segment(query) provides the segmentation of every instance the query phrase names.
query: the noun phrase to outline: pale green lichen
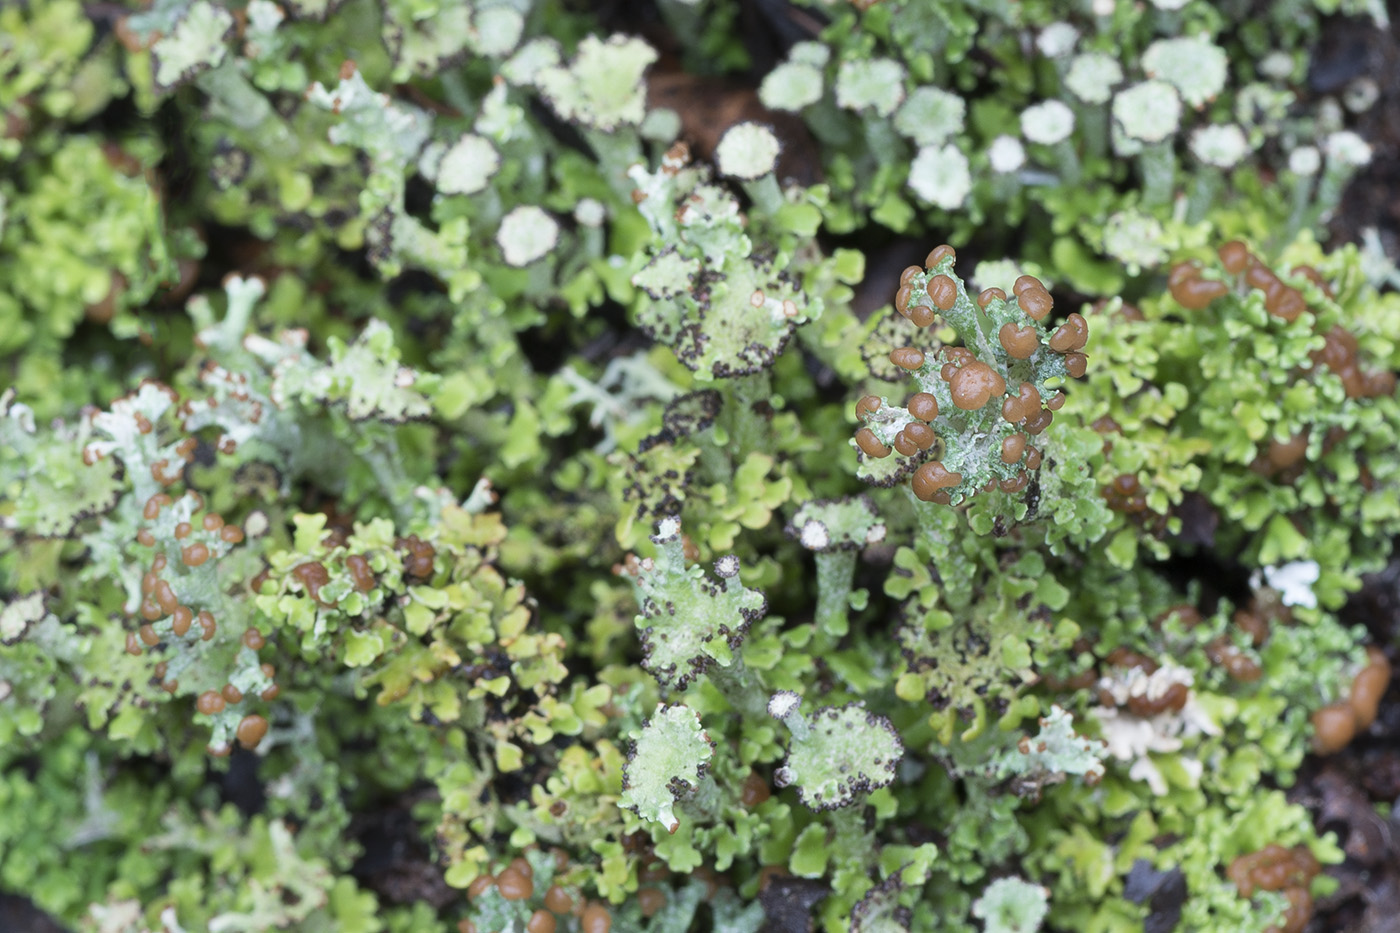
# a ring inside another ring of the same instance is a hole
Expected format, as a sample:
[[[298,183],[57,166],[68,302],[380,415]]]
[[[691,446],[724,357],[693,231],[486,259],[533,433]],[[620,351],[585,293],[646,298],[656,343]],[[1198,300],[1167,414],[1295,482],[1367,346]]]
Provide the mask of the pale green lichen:
[[[40,537],[62,538],[70,534],[82,520],[104,513],[115,505],[119,497],[118,468],[113,460],[98,460],[87,466],[82,447],[86,432],[64,427],[39,433],[29,406],[13,403],[14,392],[11,388],[0,395],[0,502],[10,507],[7,514],[0,512],[0,525]]]
[[[1112,107],[1116,124],[1129,139],[1152,143],[1161,142],[1176,131],[1180,123],[1181,99],[1171,84],[1163,81],[1147,81],[1135,85],[1115,95]]]
[[[422,109],[396,101],[370,88],[361,72],[357,69],[329,89],[317,81],[307,92],[307,101],[333,113],[339,119],[329,132],[330,141],[364,150],[376,164],[386,169],[410,164],[428,139],[432,124],[431,117]]]
[[[1323,2],[1270,12],[1156,0],[1143,11],[1100,0],[1073,12],[897,2],[821,4],[761,23],[788,55],[776,65],[742,34],[743,5],[661,0],[641,39],[607,35],[597,10],[513,0],[155,0],[143,9],[55,0],[0,9],[0,465],[0,877],[70,929],[388,931],[593,926],[604,908],[617,933],[754,932],[765,924],[862,931],[1168,927],[1239,931],[1283,925],[1283,895],[1240,896],[1224,874],[1233,859],[1273,843],[1343,859],[1303,808],[1259,787],[1296,781],[1319,705],[1343,700],[1366,661],[1365,637],[1335,615],[1400,531],[1396,442],[1397,303],[1376,289],[1398,278],[1375,233],[1364,254],[1314,243],[1376,141],[1348,122],[1374,103],[1375,81],[1355,79],[1320,97],[1300,93],[1334,30]],[[1037,393],[1034,472],[1001,461],[1010,393],[965,412],[943,398],[963,351]],[[393,836],[432,838],[441,870],[398,858],[433,895],[404,905],[361,883],[360,848],[385,828],[367,803],[394,817]],[[924,237],[975,255],[981,302],[940,262],[862,284],[869,249]],[[1043,343],[1076,314],[1092,329],[1084,382],[1055,370]],[[1014,293],[1023,272],[1078,303],[1031,327]],[[900,486],[936,457],[964,471],[944,506]],[[1192,570],[1219,564],[1250,584],[1233,606]],[[1257,257],[1243,281],[1215,252],[1235,237]],[[242,800],[251,761],[264,796],[252,818],[218,799]],[[956,285],[947,315],[924,304],[938,274]],[[254,752],[230,747],[248,717],[268,727]],[[1008,323],[1033,357],[1013,363],[997,350]],[[1318,881],[1319,924],[1351,909]],[[548,910],[556,885],[590,920]],[[848,450],[853,410],[875,440]],[[741,75],[781,120],[732,88]],[[1182,896],[1143,897],[1144,878]],[[878,487],[852,497],[852,472]]]
[[[795,61],[790,61],[781,64],[766,74],[758,91],[760,99],[766,107],[775,110],[798,111],[820,100],[823,92],[823,77],[819,66]]]
[[[1114,87],[1123,80],[1124,75],[1121,65],[1114,57],[1102,52],[1086,52],[1074,58],[1065,77],[1066,87],[1081,100],[1090,104],[1104,104],[1112,97]]]
[[[187,82],[200,73],[218,66],[223,61],[227,51],[225,43],[234,29],[234,16],[224,8],[204,0],[195,0],[175,22],[173,30],[154,44],[152,60],[156,87],[166,91]]]
[[[972,181],[968,159],[956,145],[951,144],[943,146],[932,146],[921,148],[909,168],[908,186],[921,198],[937,207],[950,211],[958,209],[963,205],[971,191]]]
[[[278,373],[269,393],[271,400],[280,406],[291,400],[343,405],[348,417],[355,421],[373,420],[395,422],[429,417],[433,411],[430,396],[423,391],[438,386],[437,376],[425,380],[409,368],[399,364],[392,330],[383,321],[371,320],[352,344],[333,338],[328,341],[331,363],[321,366],[308,365],[309,360],[295,349],[287,352],[270,348],[269,362],[277,365]]]
[[[769,705],[770,714],[784,722],[791,734],[786,759],[773,778],[779,786],[795,786],[801,803],[816,811],[849,807],[866,794],[891,783],[904,750],[899,735],[886,717],[870,713],[859,702],[840,707],[821,707],[806,719],[798,709],[800,702],[794,695],[780,694]]]
[[[883,541],[887,529],[867,497],[832,500],[815,500],[804,503],[798,510],[789,524],[789,534],[797,538],[805,549],[816,551],[859,549]]]
[[[695,788],[704,775],[714,751],[714,745],[706,735],[696,714],[684,706],[658,706],[652,717],[644,724],[637,738],[624,773],[624,788],[619,802],[622,806],[633,810],[644,819],[660,823],[673,834],[680,825],[673,810],[676,800]]]
[[[799,323],[819,317],[823,305],[804,293],[798,278],[760,254],[744,228],[738,200],[728,191],[707,181],[706,172],[689,166],[683,146],[673,149],[654,173],[635,165],[631,171],[639,196],[638,205],[653,230],[667,241],[631,279],[646,297],[640,304],[637,321],[655,339],[671,346],[679,360],[706,381],[757,373],[771,366]],[[757,180],[771,188],[754,190],[755,196],[784,202],[771,175]]]
[[[626,125],[639,125],[645,114],[645,91],[644,74],[657,57],[656,52],[643,40],[615,35],[604,41],[594,36],[586,36],[580,43],[575,56],[567,66],[546,66],[535,71],[534,81],[560,118],[605,131]]]
[[[1103,249],[1105,253],[1122,261],[1127,268],[1136,274],[1136,270],[1157,268],[1168,258],[1168,251],[1163,247],[1164,227],[1155,217],[1136,210],[1127,210],[1116,213],[1108,218],[1103,228]]]
[[[490,141],[476,134],[465,134],[444,151],[436,169],[436,182],[438,190],[446,194],[473,194],[485,189],[500,165],[500,155]]]
[[[905,99],[904,81],[906,74],[904,67],[895,60],[884,58],[844,61],[837,73],[835,84],[836,101],[839,107],[855,111],[868,110],[880,117],[890,117]]]
[[[390,0],[386,3],[381,28],[383,42],[396,64],[396,78],[403,80],[413,74],[431,74],[467,48],[472,32],[472,0],[441,0],[430,18],[421,16],[419,8],[409,0]]]
[[[921,147],[941,145],[964,130],[966,105],[962,97],[943,89],[931,86],[921,86],[912,91],[894,116],[894,126],[903,135]]]
[[[545,69],[559,66],[562,60],[562,54],[558,41],[548,37],[538,37],[525,42],[509,59],[502,64],[500,72],[504,78],[512,84],[524,86],[533,84],[537,75]]]
[[[1066,775],[1082,776],[1089,785],[1097,784],[1104,774],[1105,768],[1099,756],[1104,750],[1103,742],[1075,733],[1072,714],[1056,705],[1039,722],[1039,731],[1036,736],[1023,737],[1014,750],[1004,753],[999,760],[999,777],[1009,774],[1032,775],[1040,782],[1063,780]]]
[[[738,560],[731,555],[716,561],[714,569],[719,582],[709,579],[700,567],[686,567],[678,520],[662,520],[652,541],[660,548],[658,556],[641,561],[632,579],[641,603],[641,614],[635,618],[645,652],[641,663],[665,688],[682,689],[713,665],[729,668],[748,628],[765,613],[766,603],[762,593],[741,585]]]
[[[701,261],[697,258],[685,258],[673,249],[654,256],[632,279],[632,284],[642,289],[655,300],[669,299],[689,292],[701,267]]]
[[[0,645],[13,646],[25,635],[29,628],[47,615],[43,593],[35,592],[12,600],[4,605],[0,612]]]
[[[1232,124],[1199,127],[1191,136],[1190,147],[1193,154],[1205,164],[1221,168],[1232,168],[1249,154],[1248,142],[1242,129]]]
[[[1020,122],[1022,135],[1031,142],[1048,145],[1056,144],[1067,139],[1074,130],[1075,122],[1073,113],[1068,106],[1059,101],[1051,100],[1032,106],[1021,113]]]
[[[548,255],[558,244],[560,233],[558,224],[544,209],[531,205],[522,205],[514,209],[503,218],[495,237],[503,258],[509,266],[524,267]]]
[[[1044,887],[1016,877],[1007,877],[991,882],[972,906],[973,916],[984,920],[986,933],[1037,933],[1049,912],[1049,895]]]
[[[1147,76],[1165,81],[1176,87],[1185,103],[1195,109],[1200,109],[1219,94],[1225,86],[1227,78],[1227,57],[1222,49],[1204,37],[1182,37],[1155,41],[1143,53],[1141,64]]]
[[[731,126],[720,139],[715,151],[715,159],[719,172],[723,175],[743,180],[757,179],[775,170],[781,146],[771,127],[752,122],[742,122]]]

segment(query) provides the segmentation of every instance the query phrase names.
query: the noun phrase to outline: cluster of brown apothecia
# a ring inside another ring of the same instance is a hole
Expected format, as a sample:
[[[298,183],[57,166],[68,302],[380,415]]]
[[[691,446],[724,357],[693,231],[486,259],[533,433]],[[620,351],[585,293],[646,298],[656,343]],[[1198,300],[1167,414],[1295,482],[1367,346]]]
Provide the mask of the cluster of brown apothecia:
[[[1315,750],[1322,755],[1332,754],[1347,746],[1357,734],[1369,728],[1378,715],[1380,702],[1389,685],[1391,677],[1391,665],[1380,648],[1373,646],[1367,648],[1368,662],[1353,678],[1347,699],[1323,707],[1315,712],[1312,717]]]
[[[1293,321],[1307,309],[1306,299],[1299,290],[1288,285],[1270,268],[1260,260],[1241,241],[1230,241],[1219,248],[1218,255],[1222,265],[1230,275],[1240,276],[1245,284],[1264,293],[1266,310],[1271,314],[1286,321]],[[1187,261],[1175,264],[1169,272],[1168,285],[1172,297],[1187,310],[1203,310],[1215,300],[1231,293],[1230,285],[1221,280],[1203,277],[1201,264]],[[1313,268],[1300,266],[1292,270],[1294,274],[1304,276],[1323,286],[1321,278]]]
[[[1325,342],[1323,348],[1312,353],[1312,373],[1322,367],[1333,373],[1342,381],[1347,397],[1353,399],[1382,397],[1393,393],[1396,383],[1395,373],[1387,371],[1363,371],[1359,364],[1359,343],[1356,336],[1340,325],[1334,325],[1321,334]],[[1292,322],[1308,309],[1307,299],[1299,289],[1289,285],[1239,241],[1230,241],[1219,248],[1218,257],[1225,271],[1249,287],[1263,293],[1267,312],[1287,322]],[[1203,310],[1216,300],[1232,292],[1230,285],[1223,280],[1204,277],[1203,268],[1198,262],[1181,262],[1171,268],[1168,281],[1171,296],[1186,310]],[[1332,291],[1323,276],[1312,266],[1300,265],[1291,269],[1290,276],[1306,279],[1330,296]]]
[[[928,254],[923,266],[910,266],[902,272],[894,309],[918,327],[931,326],[940,315],[957,332],[963,346],[942,347],[935,355],[913,346],[898,347],[888,354],[892,364],[909,372],[921,388],[899,409],[877,396],[865,396],[856,406],[863,424],[854,437],[855,446],[868,458],[885,458],[893,452],[909,458],[923,457],[941,440],[938,458],[921,463],[913,472],[911,487],[918,499],[949,505],[980,491],[1020,492],[1026,488],[1043,455],[1030,441],[1047,429],[1066,398],[1058,389],[1066,378],[1081,378],[1087,369],[1088,324],[1083,316],[1073,312],[1052,332],[1044,323],[1054,306],[1052,296],[1040,280],[1025,274],[1016,280],[1010,297],[1000,288],[987,288],[972,299],[952,269],[957,256],[951,246],[941,245]]]
[[[1269,844],[1259,851],[1237,856],[1226,869],[1227,876],[1237,887],[1242,897],[1252,897],[1256,890],[1282,892],[1288,900],[1282,927],[1270,926],[1265,933],[1302,933],[1313,913],[1313,901],[1310,891],[1310,884],[1320,871],[1320,865],[1306,845],[1297,845],[1290,848],[1277,844]]]
[[[557,882],[550,884],[539,900],[540,906],[530,914],[525,927],[526,933],[553,933],[560,929],[576,929],[583,933],[610,933],[613,921],[611,910],[603,902],[585,900],[572,894]],[[478,876],[467,889],[468,897],[474,901],[494,888],[506,901],[531,901],[537,897],[534,869],[525,857],[517,857],[497,873]],[[572,867],[567,855],[562,849],[553,849],[555,875],[562,875]],[[483,933],[471,919],[463,919],[458,924],[459,933]],[[657,904],[647,916],[655,913],[662,905]]]
[[[216,566],[245,537],[243,528],[226,522],[219,513],[205,510],[203,498],[190,491],[177,500],[162,492],[149,497],[141,514],[146,523],[136,532],[137,545],[155,551],[141,581],[136,630],[127,632],[126,652],[137,657],[149,652],[161,658],[152,669],[154,679],[171,695],[194,694],[196,713],[215,719],[215,738],[208,750],[217,757],[229,754],[232,746],[223,736],[231,736],[246,748],[255,748],[268,732],[268,720],[247,708],[250,691],[266,703],[279,695],[273,666],[256,660],[266,640],[256,627],[246,626],[237,634],[221,631],[220,622],[208,604],[208,596],[223,590]],[[235,722],[225,714],[243,712]]]

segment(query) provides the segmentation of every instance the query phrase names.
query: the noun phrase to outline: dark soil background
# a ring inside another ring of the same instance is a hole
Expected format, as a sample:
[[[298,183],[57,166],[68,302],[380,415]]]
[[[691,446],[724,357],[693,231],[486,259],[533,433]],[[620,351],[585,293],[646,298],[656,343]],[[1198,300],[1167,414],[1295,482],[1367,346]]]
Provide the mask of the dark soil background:
[[[1347,855],[1345,863],[1325,869],[1341,883],[1335,894],[1319,899],[1307,933],[1400,933],[1400,679],[1393,680],[1374,726],[1340,754],[1306,761],[1288,797],[1310,809],[1319,830],[1335,832]],[[1355,129],[1374,147],[1374,159],[1353,182],[1329,228],[1331,245],[1361,241],[1364,229],[1375,228],[1388,256],[1400,255],[1400,40],[1395,27],[1382,31],[1369,19],[1331,18],[1323,26],[1305,93],[1316,97],[1338,95],[1354,80],[1368,77],[1378,82],[1381,97],[1372,108],[1353,117]],[[783,168],[790,176],[809,181],[819,174],[820,158],[800,121],[764,112],[754,91],[759,76],[780,59],[792,42],[815,36],[823,24],[781,0],[757,0],[744,6],[736,28],[749,45],[755,80],[748,83],[684,74],[674,54],[663,59],[651,78],[653,100],[679,110],[696,154],[707,157],[725,128],[739,120],[760,118],[776,123],[786,145]],[[409,800],[402,807],[358,816],[350,832],[373,855],[351,869],[359,882],[392,904],[423,900],[441,908],[454,899],[408,813]],[[1343,622],[1366,626],[1372,643],[1383,648],[1396,671],[1400,669],[1400,558],[1370,577],[1342,611]],[[599,18],[629,32],[641,32],[662,51],[678,51],[647,2],[614,0],[597,4]],[[19,894],[0,893],[0,933],[68,933]],[[896,272],[927,247],[892,238],[885,246],[864,242],[873,279],[887,265]],[[782,905],[765,903],[773,927],[785,928]],[[1375,804],[1397,805],[1389,820],[1378,816]],[[882,289],[871,301],[882,304],[888,297]]]

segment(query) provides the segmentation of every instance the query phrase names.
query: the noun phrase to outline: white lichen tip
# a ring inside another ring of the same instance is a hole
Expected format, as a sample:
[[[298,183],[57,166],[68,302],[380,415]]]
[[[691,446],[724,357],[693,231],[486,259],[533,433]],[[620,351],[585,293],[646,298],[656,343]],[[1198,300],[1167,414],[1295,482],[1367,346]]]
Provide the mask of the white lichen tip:
[[[1289,153],[1288,165],[1289,171],[1301,176],[1310,176],[1315,174],[1320,170],[1322,162],[1321,154],[1316,146],[1300,146]]]
[[[510,83],[517,86],[532,84],[536,75],[543,69],[558,66],[563,58],[557,41],[547,37],[533,39],[520,47],[511,58],[500,66],[500,74]]]
[[[1258,64],[1257,69],[1262,76],[1277,81],[1287,81],[1292,75],[1295,65],[1294,58],[1290,53],[1280,50],[1276,50],[1264,56]]]
[[[824,89],[823,75],[819,66],[803,62],[789,61],[778,65],[765,76],[758,91],[760,100],[768,109],[796,112],[820,100]]]
[[[266,293],[266,282],[258,275],[243,276],[236,273],[230,273],[221,282],[230,303],[250,304],[254,303]]]
[[[1249,145],[1243,130],[1235,124],[1212,124],[1198,129],[1193,133],[1190,142],[1190,147],[1194,155],[1204,163],[1221,168],[1230,168],[1238,164],[1249,152]]]
[[[754,180],[772,172],[776,165],[781,146],[776,135],[770,127],[756,122],[746,121],[731,126],[722,136],[715,150],[716,164],[721,174],[741,180]]]
[[[36,591],[0,605],[0,643],[7,646],[15,644],[33,624],[42,619],[47,613],[42,592]]]
[[[1313,588],[1320,576],[1320,566],[1314,561],[1295,561],[1286,564],[1262,568],[1262,577],[1267,586],[1279,592],[1280,598],[1284,605],[1317,608],[1317,598]],[[1257,574],[1251,581],[1252,585],[1258,586]]]
[[[226,56],[226,40],[235,30],[235,19],[227,10],[203,0],[198,0],[187,8],[170,33],[156,41],[152,47],[153,82],[157,91],[165,91],[185,82],[200,73],[218,66]]]
[[[805,522],[800,531],[799,540],[802,546],[810,550],[817,551],[825,549],[831,542],[831,535],[825,524],[819,520],[813,519]]]
[[[682,121],[678,112],[668,107],[652,107],[647,113],[638,128],[638,133],[645,139],[655,143],[668,144],[675,142],[680,136],[682,131]]]
[[[1003,134],[995,138],[988,149],[988,156],[992,170],[999,174],[1008,174],[1019,171],[1024,165],[1026,160],[1025,148],[1017,137]]]
[[[590,35],[581,41],[574,59],[566,66],[543,67],[534,75],[534,82],[561,119],[609,132],[621,125],[638,125],[645,116],[645,71],[658,58],[655,50],[641,39],[614,34],[605,41]]]
[[[920,150],[909,169],[908,186],[920,197],[929,203],[946,210],[954,210],[961,207],[971,191],[972,181],[967,157],[954,145],[950,144],[942,147],[925,147]]]
[[[273,33],[280,24],[286,20],[286,14],[280,6],[270,0],[250,0],[246,8],[248,20],[246,30],[247,34],[261,37]],[[252,57],[261,57],[254,53]]]
[[[1103,231],[1103,248],[1106,253],[1122,261],[1132,274],[1136,275],[1143,269],[1155,268],[1167,259],[1169,254],[1163,246],[1164,228],[1156,218],[1140,211],[1130,209],[1112,214],[1105,223]]]
[[[1362,166],[1368,164],[1372,157],[1372,147],[1357,133],[1347,130],[1331,133],[1324,141],[1323,148],[1329,161],[1349,166]]]
[[[181,925],[178,920],[178,915],[175,906],[168,906],[161,911],[160,916],[161,923],[169,933],[187,933]]]
[[[1185,102],[1196,110],[1213,100],[1223,90],[1228,76],[1226,52],[1204,36],[1157,40],[1144,51],[1141,61],[1144,71],[1149,77],[1166,81],[1176,88]]]
[[[575,221],[584,227],[593,228],[601,227],[607,218],[607,210],[605,205],[599,200],[589,197],[584,197],[574,206],[573,215]]]
[[[767,710],[770,716],[780,720],[785,719],[798,711],[801,703],[801,697],[795,692],[786,690],[775,693],[770,699],[767,706]]]
[[[661,545],[675,539],[680,534],[681,528],[680,518],[673,516],[665,516],[657,524],[657,533],[651,537],[652,542]]]
[[[1028,107],[1020,116],[1021,133],[1031,142],[1048,145],[1058,144],[1068,138],[1073,131],[1075,124],[1073,111],[1061,101],[1050,100]]]
[[[1066,87],[1077,97],[1086,103],[1101,104],[1108,101],[1115,86],[1123,80],[1124,74],[1117,59],[1103,52],[1087,52],[1074,58],[1064,79]]]
[[[1036,44],[1041,54],[1049,58],[1058,58],[1066,55],[1073,51],[1079,36],[1078,30],[1069,23],[1063,21],[1050,24],[1043,28],[1037,38]]]
[[[6,417],[15,422],[24,433],[32,435],[36,432],[36,424],[32,408],[26,404],[13,402],[16,395],[15,390],[11,387],[0,393],[0,417]]]
[[[1160,143],[1176,131],[1180,123],[1181,111],[1181,99],[1173,85],[1161,80],[1149,80],[1133,86],[1115,96],[1112,106],[1113,117],[1126,136],[1147,143]]]
[[[824,68],[830,60],[831,49],[826,43],[815,41],[802,41],[794,44],[788,54],[790,62],[805,64],[818,68]]]
[[[890,116],[905,98],[904,82],[906,74],[905,67],[893,59],[883,58],[846,60],[839,69],[836,81],[836,100],[839,107],[857,112],[869,109],[882,118]]]
[[[271,522],[266,513],[260,510],[255,510],[248,515],[243,524],[245,534],[248,538],[255,539],[267,534],[271,527]]]
[[[986,933],[1031,933],[1040,929],[1049,907],[1049,889],[1017,877],[1004,877],[994,881],[985,888],[982,894],[972,905],[972,916],[984,920]]]
[[[521,12],[506,3],[477,4],[471,24],[471,46],[477,54],[494,58],[501,58],[509,54],[516,48],[524,31],[525,19]]]
[[[884,528],[880,526],[878,534],[874,530],[878,524],[878,516],[873,504],[867,497],[861,496],[808,501],[799,508],[786,528],[786,533],[805,548],[815,552],[858,549],[872,542],[872,533],[877,534],[875,541],[884,536]]]
[[[716,560],[714,564],[714,570],[716,575],[722,579],[730,579],[738,576],[740,569],[740,562],[737,556],[731,554],[723,556]]]
[[[1352,113],[1357,114],[1362,113],[1372,108],[1377,102],[1381,94],[1380,84],[1373,78],[1369,76],[1361,76],[1350,81],[1342,93],[1342,102],[1346,109]]]
[[[438,165],[436,185],[440,192],[450,195],[468,195],[483,190],[500,165],[500,157],[490,141],[476,134],[464,134],[446,151]]]
[[[941,145],[950,138],[962,132],[965,126],[966,104],[962,97],[937,87],[923,86],[915,89],[893,117],[896,131],[920,146]]]
[[[495,239],[501,250],[504,261],[514,267],[524,267],[550,253],[558,243],[559,229],[557,222],[541,208],[531,205],[522,205],[514,209],[503,218]]]

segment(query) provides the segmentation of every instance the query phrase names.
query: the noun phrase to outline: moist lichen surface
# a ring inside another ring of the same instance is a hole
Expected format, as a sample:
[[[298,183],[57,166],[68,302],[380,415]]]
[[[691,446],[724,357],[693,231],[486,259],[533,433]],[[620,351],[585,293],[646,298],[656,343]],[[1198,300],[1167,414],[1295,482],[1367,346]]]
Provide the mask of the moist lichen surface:
[[[1374,930],[1397,884],[1397,615],[1391,542],[1400,531],[1400,304],[1395,229],[1375,221],[1400,139],[1386,9],[1369,0],[1243,5],[1191,0],[990,3],[911,0],[634,0],[604,5],[547,0],[33,0],[0,5],[0,896],[0,926],[24,906],[65,930],[99,933],[696,933]]]

